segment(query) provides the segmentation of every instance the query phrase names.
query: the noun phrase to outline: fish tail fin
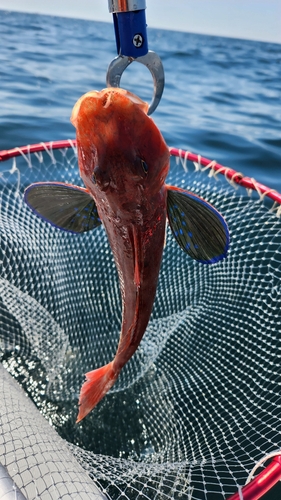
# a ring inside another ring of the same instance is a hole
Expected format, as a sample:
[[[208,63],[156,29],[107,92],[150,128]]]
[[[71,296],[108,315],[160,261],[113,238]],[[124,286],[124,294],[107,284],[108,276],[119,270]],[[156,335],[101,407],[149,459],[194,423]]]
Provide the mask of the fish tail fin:
[[[97,404],[104,396],[114,384],[118,376],[118,372],[113,368],[113,361],[106,365],[85,374],[86,380],[83,384],[80,391],[79,402],[79,412],[77,418],[76,423],[80,422]]]

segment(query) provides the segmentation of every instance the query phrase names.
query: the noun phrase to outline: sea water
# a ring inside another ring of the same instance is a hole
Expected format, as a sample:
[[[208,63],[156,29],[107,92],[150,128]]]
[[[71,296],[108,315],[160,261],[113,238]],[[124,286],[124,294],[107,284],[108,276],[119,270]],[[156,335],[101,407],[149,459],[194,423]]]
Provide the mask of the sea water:
[[[215,160],[280,191],[281,190],[281,45],[276,44],[200,35],[148,28],[149,48],[159,54],[164,64],[166,81],[163,97],[153,117],[169,145],[185,149]],[[105,80],[108,64],[116,55],[114,32],[109,14],[109,23],[105,23],[39,15],[0,11],[0,150],[45,141],[75,138],[75,131],[69,120],[73,105],[82,94],[93,89],[100,90],[106,86]],[[148,101],[152,99],[153,87],[151,75],[143,65],[134,62],[124,73],[121,82],[123,87],[129,89]]]

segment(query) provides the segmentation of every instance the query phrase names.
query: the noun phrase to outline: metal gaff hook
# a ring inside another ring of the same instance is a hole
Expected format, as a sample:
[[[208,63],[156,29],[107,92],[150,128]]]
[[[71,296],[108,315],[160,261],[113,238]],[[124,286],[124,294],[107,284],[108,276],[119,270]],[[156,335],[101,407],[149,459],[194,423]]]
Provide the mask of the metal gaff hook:
[[[152,74],[154,86],[154,95],[148,110],[148,115],[152,114],[157,107],[161,99],[163,93],[165,80],[164,75],[164,69],[160,58],[154,51],[148,51],[148,44],[147,40],[145,12],[146,5],[145,0],[108,0],[109,10],[113,15],[116,43],[118,55],[109,65],[106,77],[106,83],[108,87],[119,87],[122,74],[129,65],[135,61],[145,65]]]

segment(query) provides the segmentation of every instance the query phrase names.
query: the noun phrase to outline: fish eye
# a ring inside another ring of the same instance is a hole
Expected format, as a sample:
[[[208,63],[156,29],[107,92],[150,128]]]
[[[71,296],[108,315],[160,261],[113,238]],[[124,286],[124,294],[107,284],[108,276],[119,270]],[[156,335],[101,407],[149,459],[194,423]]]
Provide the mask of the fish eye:
[[[141,165],[144,172],[146,175],[148,172],[148,167],[147,163],[143,160],[141,158]]]

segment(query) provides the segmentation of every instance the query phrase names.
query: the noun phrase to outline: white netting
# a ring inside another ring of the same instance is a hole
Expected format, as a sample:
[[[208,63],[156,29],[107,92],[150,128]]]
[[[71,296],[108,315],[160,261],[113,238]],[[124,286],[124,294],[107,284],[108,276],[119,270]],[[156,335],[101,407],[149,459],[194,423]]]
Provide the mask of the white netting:
[[[236,189],[223,178],[218,181],[191,167],[187,173],[173,158],[167,182],[193,191],[211,202],[225,217],[230,228],[231,244],[228,258],[210,267],[193,261],[182,252],[168,231],[153,314],[139,349],[121,373],[115,386],[90,415],[79,426],[75,425],[78,395],[85,372],[109,362],[115,353],[121,324],[121,305],[117,274],[107,239],[102,227],[84,235],[75,235],[60,231],[34,216],[22,201],[23,190],[30,182],[52,180],[81,184],[75,150],[71,148],[29,155],[1,163],[1,210],[0,351],[3,365],[16,378],[60,435],[68,441],[71,452],[104,492],[112,499],[196,499],[221,500],[233,493],[243,484],[253,466],[264,454],[281,447],[281,221],[255,193],[250,198],[244,189]]]

